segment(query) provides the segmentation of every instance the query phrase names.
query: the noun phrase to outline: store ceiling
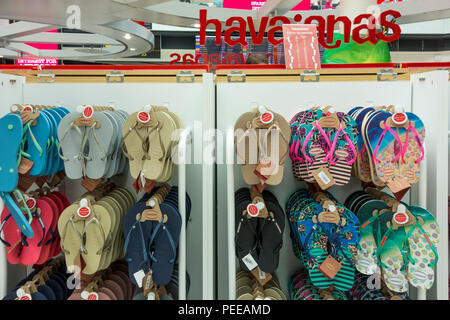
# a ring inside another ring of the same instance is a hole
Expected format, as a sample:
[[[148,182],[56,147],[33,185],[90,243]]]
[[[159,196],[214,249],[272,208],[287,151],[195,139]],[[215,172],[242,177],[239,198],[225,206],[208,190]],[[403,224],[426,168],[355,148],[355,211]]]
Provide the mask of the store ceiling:
[[[0,55],[7,57],[15,57],[26,54],[44,57],[50,56],[64,59],[81,60],[114,59],[139,55],[154,49],[154,37],[150,30],[128,19],[134,19],[154,23],[191,28],[198,25],[199,5],[172,0],[30,0],[0,0],[0,18],[20,21],[0,28]],[[409,0],[405,3],[390,3],[381,5],[381,11],[392,9],[402,12],[402,16],[397,23],[408,23],[450,18],[450,0]],[[256,19],[276,11],[277,15],[285,15],[292,18],[296,12],[288,11],[297,4],[300,0],[268,0],[262,8],[256,11],[201,6],[208,11],[208,19],[217,19],[224,23],[228,18],[236,16],[250,16]],[[91,33],[43,33],[48,30],[66,28],[71,12],[68,8],[75,5],[80,7],[80,30]],[[33,48],[29,43],[54,43],[62,46],[61,50],[41,50]],[[340,15],[339,8],[335,10],[309,11],[301,12],[304,18],[313,15],[326,16],[330,14]],[[258,27],[257,19],[254,26]]]

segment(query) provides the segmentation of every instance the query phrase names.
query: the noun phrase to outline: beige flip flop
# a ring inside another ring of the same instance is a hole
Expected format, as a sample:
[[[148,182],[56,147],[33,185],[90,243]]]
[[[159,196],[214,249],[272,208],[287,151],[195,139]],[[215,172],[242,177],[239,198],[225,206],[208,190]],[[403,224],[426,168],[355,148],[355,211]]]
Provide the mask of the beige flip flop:
[[[138,126],[139,122],[138,117],[139,112],[135,112],[128,117],[125,121],[122,128],[122,150],[125,155],[129,161],[130,173],[133,178],[137,179],[143,167],[146,153],[145,147],[147,136],[148,138],[149,127],[143,126],[142,127]]]
[[[84,225],[85,227],[84,220],[76,220],[77,210],[80,205],[76,202],[63,211],[58,220],[58,229],[61,240],[60,244],[64,255],[67,269],[73,271],[73,266],[78,267],[81,271],[81,257],[80,250],[84,250],[82,233],[83,235]]]
[[[82,253],[82,256],[86,264],[85,268],[83,269],[83,273],[89,275],[96,273],[99,269],[102,255],[106,248],[110,245],[107,241],[111,228],[111,219],[107,210],[101,205],[93,204],[91,215],[85,222],[84,233],[86,237],[85,246],[87,253]]]
[[[172,144],[172,134],[176,129],[176,125],[173,119],[166,113],[162,111],[156,111],[154,112],[157,122],[156,126],[150,129],[149,142],[148,159],[144,161],[143,170],[142,170],[146,179],[158,181],[161,177],[164,178],[165,160]]]
[[[252,122],[257,116],[257,112],[248,112],[241,115],[237,120],[234,127],[235,143],[235,150],[238,160],[241,165],[242,176],[245,182],[249,185],[259,184],[261,182],[260,178],[255,175],[254,172],[257,167],[259,160],[258,133],[256,128],[252,128]]]

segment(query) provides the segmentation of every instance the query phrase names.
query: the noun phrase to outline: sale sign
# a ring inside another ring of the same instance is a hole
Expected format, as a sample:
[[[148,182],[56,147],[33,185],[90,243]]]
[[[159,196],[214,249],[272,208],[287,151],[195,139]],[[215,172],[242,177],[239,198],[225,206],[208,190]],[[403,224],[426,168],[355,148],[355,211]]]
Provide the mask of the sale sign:
[[[49,57],[45,58],[41,57],[22,57],[16,59],[16,65],[25,66],[53,66],[58,65],[58,59],[56,58]]]
[[[236,9],[251,10],[257,10],[263,6],[265,4],[266,0],[258,0],[260,1],[254,0],[223,0],[223,7],[226,8]],[[304,1],[299,0],[299,4],[298,4],[290,11],[306,10],[310,10],[311,0],[302,0]]]
[[[320,58],[317,34],[317,27],[313,24],[283,24],[283,35],[286,69],[320,69]]]

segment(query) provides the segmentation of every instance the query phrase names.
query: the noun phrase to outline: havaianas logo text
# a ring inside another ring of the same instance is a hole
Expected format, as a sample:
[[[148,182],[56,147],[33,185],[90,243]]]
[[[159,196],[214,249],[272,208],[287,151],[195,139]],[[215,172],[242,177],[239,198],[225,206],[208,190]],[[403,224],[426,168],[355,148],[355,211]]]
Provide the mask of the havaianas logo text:
[[[388,20],[388,16],[396,19],[402,16],[399,11],[389,10],[381,13],[378,19],[374,15],[367,13],[361,14],[354,18],[353,25],[359,25],[352,30],[352,22],[347,16],[338,16],[330,15],[326,18],[319,16],[311,16],[305,19],[304,24],[311,24],[315,21],[317,22],[318,40],[321,46],[328,49],[338,48],[341,44],[341,40],[337,40],[334,44],[333,34],[337,23],[340,22],[344,24],[344,43],[349,43],[351,39],[358,44],[362,44],[368,41],[375,45],[378,41],[391,42],[398,40],[401,34],[401,29],[399,25]],[[274,17],[262,17],[258,31],[251,16],[246,19],[242,17],[232,17],[226,20],[225,26],[230,28],[224,29],[224,40],[228,45],[233,46],[240,44],[244,46],[248,45],[246,38],[247,23],[249,29],[253,45],[261,45],[268,25],[270,27],[267,33],[267,38],[269,43],[275,46],[283,42],[283,38],[275,39],[275,34],[282,31],[282,25],[275,26],[279,22],[286,24],[292,24],[291,20],[287,17],[283,16],[276,16]],[[214,26],[216,35],[216,45],[221,45],[222,25],[218,19],[207,19],[207,10],[203,8],[200,12],[200,45],[205,45],[206,41],[206,29],[210,26]],[[376,25],[372,22],[378,20],[382,29],[392,30],[392,34],[388,35],[381,31],[376,32]],[[302,14],[296,14],[293,19],[295,23],[301,23],[303,19]],[[360,36],[363,30],[367,31],[367,37]],[[240,26],[233,26],[233,23],[238,23]],[[238,34],[238,36],[232,38],[232,34]],[[367,19],[367,24],[361,23]],[[326,33],[329,36],[325,38]]]

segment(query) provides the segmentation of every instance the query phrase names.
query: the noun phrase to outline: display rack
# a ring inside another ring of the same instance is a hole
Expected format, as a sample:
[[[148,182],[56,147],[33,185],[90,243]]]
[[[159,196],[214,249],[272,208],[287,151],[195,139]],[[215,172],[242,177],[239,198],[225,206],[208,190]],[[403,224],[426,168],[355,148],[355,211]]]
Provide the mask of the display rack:
[[[323,69],[319,71],[320,78],[313,82],[302,80],[301,76],[305,70],[262,70],[254,68],[240,70],[229,67],[217,68],[217,125],[219,130],[226,132],[232,129],[237,118],[256,104],[266,106],[285,117],[288,122],[295,114],[311,104],[322,105],[333,105],[337,110],[346,112],[355,106],[397,104],[403,105],[407,111],[415,112],[424,120],[427,131],[427,142],[432,143],[447,130],[447,113],[440,113],[441,108],[447,109],[447,91],[439,92],[440,85],[447,85],[447,71],[436,71],[412,75],[404,68],[389,70],[398,75],[388,80],[379,78],[379,74],[385,70],[384,66],[359,70],[355,76],[353,68],[341,69]],[[446,241],[447,225],[447,211],[442,211],[441,206],[447,206],[447,183],[443,189],[441,180],[448,181],[446,169],[439,173],[434,172],[447,157],[447,147],[438,152],[435,147],[428,146],[427,159],[422,165],[424,174],[419,185],[406,195],[404,201],[424,206],[435,215],[441,228],[442,240],[439,246],[439,262],[436,269],[436,285],[428,292],[411,290],[411,296],[415,299],[448,299],[447,279],[448,267],[448,245]],[[234,192],[241,187],[248,186],[244,183],[239,166],[230,163],[234,155],[233,135],[229,133],[226,147],[227,161],[226,166],[218,165],[217,181],[227,181],[227,186],[218,185],[218,225],[227,224],[227,230],[218,229],[218,239],[229,239],[218,243],[218,270],[219,298],[235,300],[235,274],[237,266],[234,248],[235,220],[234,213]],[[287,292],[288,277],[301,266],[300,262],[294,257],[289,236],[289,232],[285,229],[282,249],[280,253],[280,263],[276,273],[280,280],[282,289]],[[288,158],[285,165],[283,182],[277,186],[269,186],[268,190],[274,193],[283,207],[289,194],[300,187],[305,187],[305,183],[296,181],[292,175]],[[350,183],[343,187],[332,187],[330,191],[342,202],[352,192],[361,189],[360,182],[353,177]],[[424,91],[423,84],[432,82],[434,86],[427,87],[431,91]],[[433,95],[435,99],[430,99],[428,95]],[[429,194],[434,191],[435,197]],[[428,98],[428,104],[423,103]]]
[[[7,66],[0,78],[8,88],[1,105],[2,117],[13,103],[26,103],[64,106],[71,110],[82,104],[101,105],[109,105],[126,111],[130,114],[140,110],[145,104],[166,106],[180,117],[186,129],[181,136],[179,147],[179,153],[183,158],[169,184],[179,186],[179,208],[183,221],[183,228],[180,236],[179,279],[180,299],[213,299],[213,286],[214,282],[213,255],[211,241],[214,237],[213,202],[206,199],[213,198],[209,191],[214,183],[213,176],[203,164],[195,164],[187,157],[193,154],[190,138],[192,134],[202,136],[203,131],[214,127],[214,84],[212,75],[207,73],[207,67],[183,68],[144,66],[86,66],[62,67],[40,70],[34,68],[16,69]],[[0,256],[0,294],[5,294],[6,286],[10,287],[19,281],[23,274],[20,267],[8,265],[2,252]],[[72,202],[84,192],[79,181],[66,179],[64,185]],[[126,173],[113,179],[117,184],[126,186],[132,191],[132,179],[130,175]],[[191,222],[186,221],[186,199],[184,189],[192,199]],[[186,269],[189,273],[191,287],[186,297]],[[195,128],[201,123],[200,131]],[[112,71],[120,71],[123,77],[119,74]],[[116,77],[108,79],[111,74]]]

